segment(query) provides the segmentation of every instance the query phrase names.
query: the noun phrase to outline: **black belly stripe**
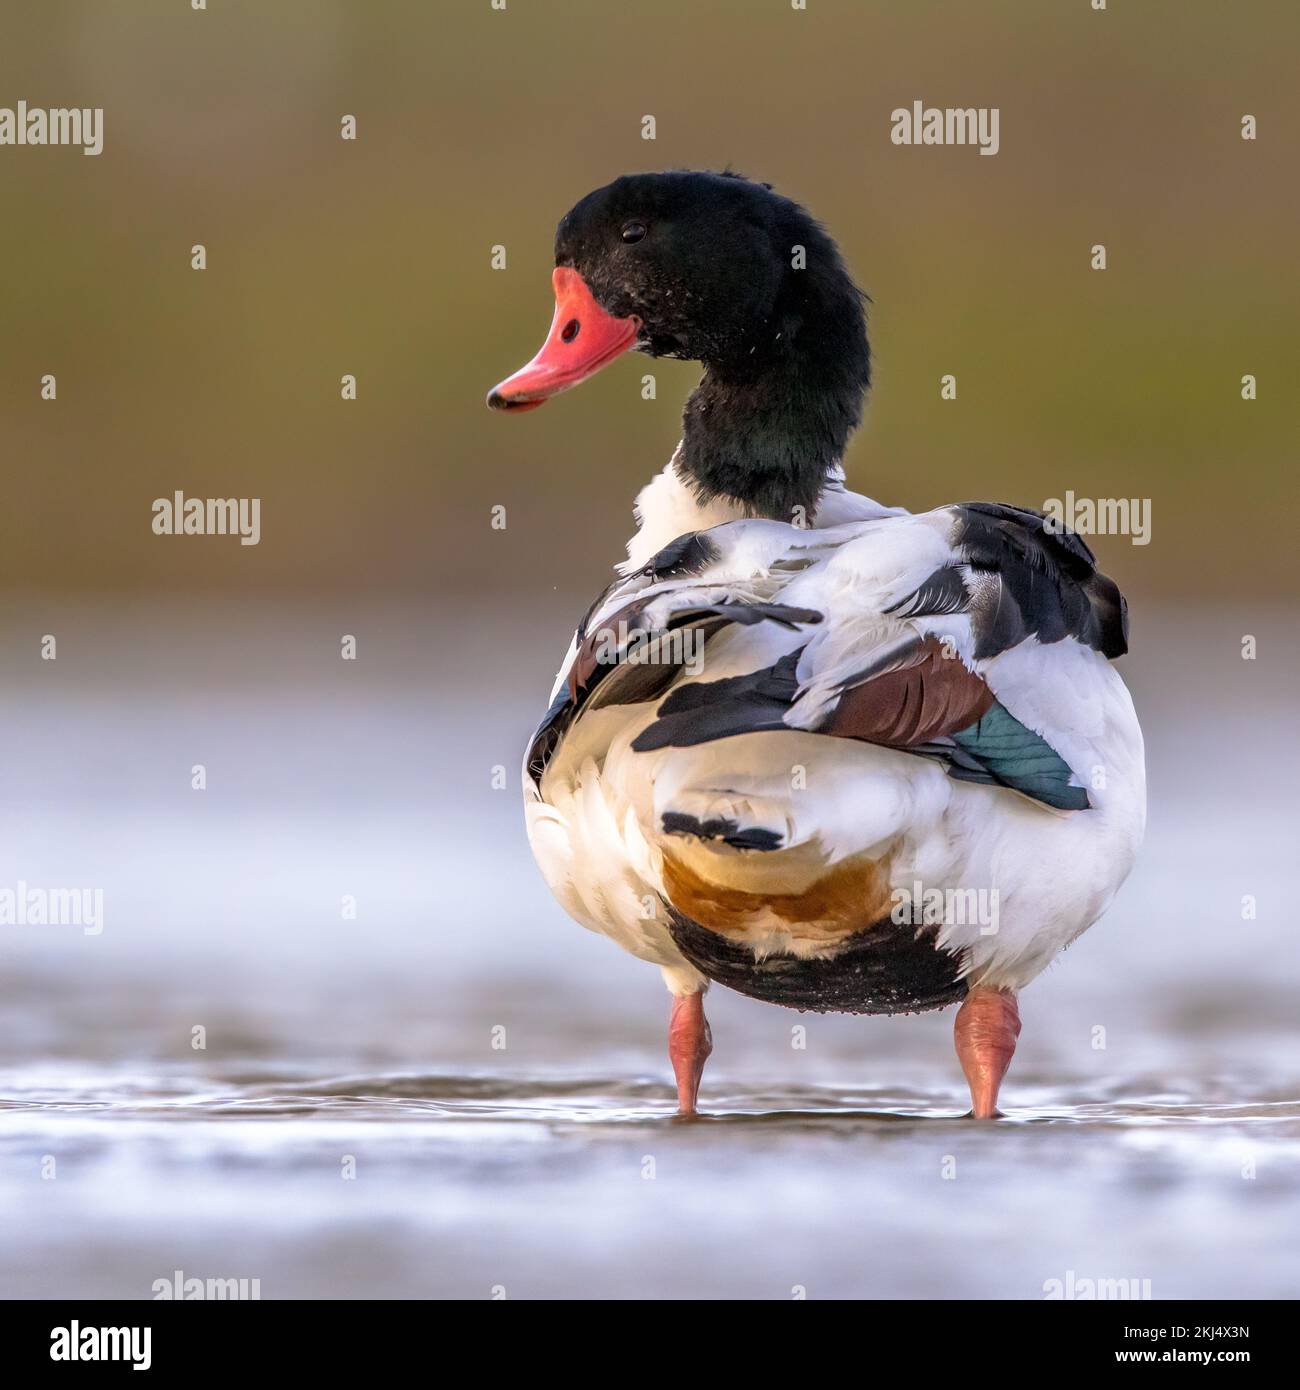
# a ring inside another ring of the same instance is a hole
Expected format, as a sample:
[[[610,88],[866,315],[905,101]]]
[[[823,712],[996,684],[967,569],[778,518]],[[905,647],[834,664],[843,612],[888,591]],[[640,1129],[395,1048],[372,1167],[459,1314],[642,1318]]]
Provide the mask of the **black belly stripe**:
[[[774,955],[756,961],[752,949],[713,932],[668,905],[672,938],[688,961],[710,980],[751,997],[803,1011],[878,1014],[912,1013],[938,1009],[964,998],[968,984],[958,976],[962,957],[936,948],[937,927],[917,929],[909,923],[895,924],[889,917],[847,938],[833,959],[805,959],[789,955]]]

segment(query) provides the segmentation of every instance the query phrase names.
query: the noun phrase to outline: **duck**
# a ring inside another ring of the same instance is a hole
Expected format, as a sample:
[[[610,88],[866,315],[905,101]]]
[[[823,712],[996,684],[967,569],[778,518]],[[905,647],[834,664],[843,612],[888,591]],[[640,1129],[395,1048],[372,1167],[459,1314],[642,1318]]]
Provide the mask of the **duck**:
[[[712,1037],[703,1002],[712,985],[797,1011],[906,1015],[956,1006],[953,1038],[975,1119],[997,1119],[1000,1090],[1020,1036],[1019,993],[1106,911],[1137,858],[1147,815],[1143,739],[1132,699],[1113,663],[1128,651],[1128,606],[1081,537],[1031,507],[972,501],[915,514],[848,489],[843,459],[872,381],[866,302],[830,233],[800,204],[734,171],[673,170],[625,175],[583,197],[560,221],[555,237],[554,318],[540,351],[488,393],[488,406],[507,415],[533,410],[631,353],[699,362],[704,372],[684,407],[680,443],[635,500],[636,529],[610,582],[577,625],[522,767],[529,846],[553,895],[576,921],[659,969],[671,998],[667,1038],[680,1115],[695,1116]]]

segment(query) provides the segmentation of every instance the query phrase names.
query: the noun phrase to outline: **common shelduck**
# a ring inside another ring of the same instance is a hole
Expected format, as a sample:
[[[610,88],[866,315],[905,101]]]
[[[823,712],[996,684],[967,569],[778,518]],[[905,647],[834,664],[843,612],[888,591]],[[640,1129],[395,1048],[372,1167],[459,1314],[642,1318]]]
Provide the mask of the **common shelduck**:
[[[992,1117],[1020,1029],[1016,994],[1104,912],[1134,862],[1146,820],[1143,741],[1130,696],[1110,662],[1127,650],[1126,604],[1080,537],[1019,506],[966,502],[915,515],[846,490],[841,461],[870,380],[864,301],[829,234],[798,204],[736,174],[680,171],[625,176],[581,199],[557,228],[554,321],[538,355],[491,391],[487,403],[503,411],[531,410],[630,351],[700,361],[705,372],[685,406],[681,444],[636,500],[636,529],[614,579],[579,625],[523,767],[528,837],[551,891],[574,918],[660,968],[673,999],[668,1039],[681,1113],[693,1114],[711,1038],[702,1003],[710,982],[793,1009],[895,1014],[959,1005],[954,1037],[977,1117]]]

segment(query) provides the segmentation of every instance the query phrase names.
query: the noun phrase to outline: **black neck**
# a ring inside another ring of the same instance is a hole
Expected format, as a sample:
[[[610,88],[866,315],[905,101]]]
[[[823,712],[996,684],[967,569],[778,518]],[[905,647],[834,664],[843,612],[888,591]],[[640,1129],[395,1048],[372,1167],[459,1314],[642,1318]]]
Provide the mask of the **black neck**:
[[[860,420],[864,392],[869,384],[869,356],[861,297],[837,263],[821,278],[812,271],[790,271],[790,284],[772,321],[756,337],[759,341],[727,362],[712,362],[685,406],[678,471],[702,502],[721,496],[740,502],[752,515],[785,520],[812,519],[830,470],[841,460],[849,436]]]

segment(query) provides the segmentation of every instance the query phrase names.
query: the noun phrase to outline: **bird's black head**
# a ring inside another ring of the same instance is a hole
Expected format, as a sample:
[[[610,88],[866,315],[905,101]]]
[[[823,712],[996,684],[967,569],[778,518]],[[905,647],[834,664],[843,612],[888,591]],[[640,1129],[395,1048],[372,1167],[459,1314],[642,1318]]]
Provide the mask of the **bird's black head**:
[[[616,317],[637,316],[642,324],[637,346],[651,354],[719,364],[749,353],[773,322],[788,259],[782,252],[781,214],[801,212],[763,186],[741,178],[708,173],[674,172],[625,176],[581,200],[561,221],[556,235],[556,265],[574,268],[589,286],[598,303]]]
[[[837,462],[858,419],[870,372],[863,301],[829,235],[803,208],[762,185],[732,174],[677,171],[624,176],[584,197],[561,221],[556,235],[556,314],[546,343],[531,363],[493,390],[488,403],[499,409],[527,409],[585,379],[626,350],[701,361],[708,371],[686,408],[680,467],[702,496],[729,495],[764,515],[786,515],[793,506],[814,507],[828,468]]]

